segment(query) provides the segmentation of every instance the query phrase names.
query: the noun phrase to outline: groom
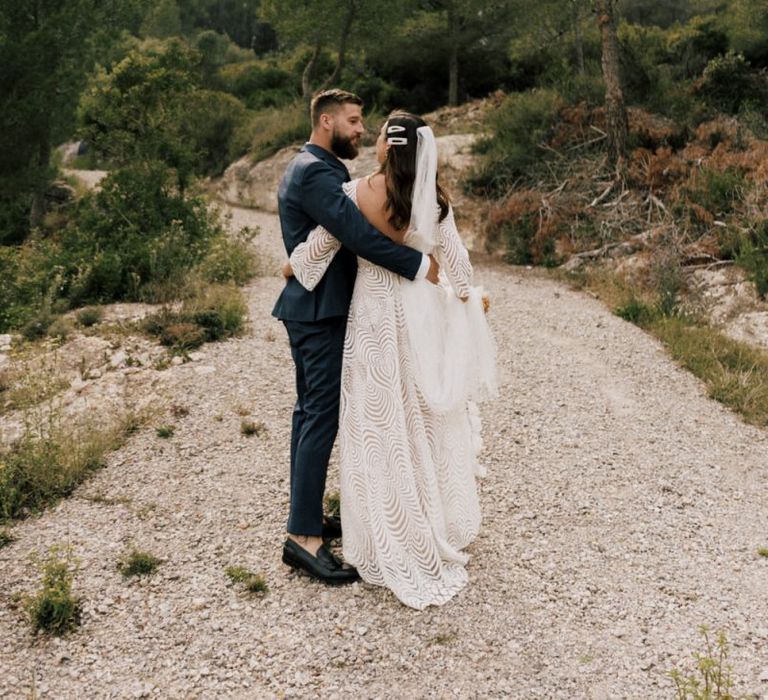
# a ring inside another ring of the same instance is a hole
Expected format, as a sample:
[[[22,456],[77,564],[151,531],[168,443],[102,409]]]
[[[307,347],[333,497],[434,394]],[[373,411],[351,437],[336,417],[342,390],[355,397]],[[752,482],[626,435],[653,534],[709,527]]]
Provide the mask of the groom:
[[[295,278],[289,278],[272,312],[286,327],[296,371],[297,400],[293,413],[290,458],[290,511],[282,558],[285,564],[330,584],[349,583],[359,578],[356,569],[342,564],[328,548],[322,538],[341,535],[339,523],[323,518],[322,507],[328,463],[338,426],[342,356],[347,316],[355,280],[357,254],[408,279],[424,277],[437,284],[438,265],[434,260],[414,250],[395,243],[370,225],[341,188],[351,177],[339,158],[352,159],[357,156],[359,141],[364,131],[361,98],[349,92],[335,89],[317,93],[311,103],[312,134],[309,141],[290,163],[280,183],[278,195],[281,229],[287,253],[306,240],[310,231],[320,223],[343,244],[313,292],[306,291]]]

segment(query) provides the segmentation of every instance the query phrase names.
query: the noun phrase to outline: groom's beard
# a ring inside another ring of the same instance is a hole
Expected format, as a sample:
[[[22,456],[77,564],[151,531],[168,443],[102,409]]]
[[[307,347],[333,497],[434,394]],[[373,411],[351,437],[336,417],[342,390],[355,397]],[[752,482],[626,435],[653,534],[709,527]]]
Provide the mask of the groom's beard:
[[[351,138],[342,136],[338,131],[334,130],[331,142],[331,150],[338,158],[347,159],[353,159],[357,157],[358,153],[357,145],[353,142]]]

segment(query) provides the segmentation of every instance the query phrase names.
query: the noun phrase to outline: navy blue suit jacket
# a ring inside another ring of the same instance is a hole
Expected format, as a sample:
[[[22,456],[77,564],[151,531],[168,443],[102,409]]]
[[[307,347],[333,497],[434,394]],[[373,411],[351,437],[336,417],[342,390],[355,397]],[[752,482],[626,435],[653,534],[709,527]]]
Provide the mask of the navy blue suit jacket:
[[[343,192],[342,184],[350,179],[346,166],[332,154],[321,147],[307,143],[290,163],[279,185],[278,197],[280,222],[286,250],[289,256],[295,247],[306,240],[311,230],[320,224],[342,243],[342,247],[334,258],[320,283],[310,292],[303,288],[295,278],[289,278],[271,314],[279,319],[306,322],[347,315],[355,281],[358,255],[409,279],[414,279],[421,265],[422,254],[413,249],[397,244],[370,225],[354,204]]]

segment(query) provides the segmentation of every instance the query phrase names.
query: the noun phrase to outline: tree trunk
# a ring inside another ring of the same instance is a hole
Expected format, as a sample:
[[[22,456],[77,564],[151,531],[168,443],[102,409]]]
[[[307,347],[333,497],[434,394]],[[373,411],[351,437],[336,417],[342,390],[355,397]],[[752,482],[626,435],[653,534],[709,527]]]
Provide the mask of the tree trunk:
[[[37,158],[35,178],[35,187],[33,192],[29,218],[30,229],[39,228],[42,224],[45,213],[45,194],[49,179],[48,176],[48,171],[51,153],[50,145],[46,142],[39,145]]]
[[[309,104],[312,97],[311,76],[315,66],[321,49],[321,45],[317,44],[314,49],[311,57],[304,69],[302,75],[302,97],[307,104]]]
[[[616,32],[615,11],[615,0],[597,0],[597,6],[602,48],[602,70],[606,91],[606,123],[608,138],[608,149],[609,165],[616,168],[617,172],[621,170],[626,153],[628,128],[627,114],[620,77],[619,54]]]
[[[459,102],[459,62],[458,58],[459,38],[459,19],[453,7],[449,5],[448,14],[449,58],[449,79],[448,102],[449,106],[457,106]]]
[[[348,9],[340,35],[338,52],[336,64],[333,72],[323,84],[323,89],[331,86],[338,81],[345,64],[346,52],[348,41],[358,8],[358,0],[349,0],[348,5]]]

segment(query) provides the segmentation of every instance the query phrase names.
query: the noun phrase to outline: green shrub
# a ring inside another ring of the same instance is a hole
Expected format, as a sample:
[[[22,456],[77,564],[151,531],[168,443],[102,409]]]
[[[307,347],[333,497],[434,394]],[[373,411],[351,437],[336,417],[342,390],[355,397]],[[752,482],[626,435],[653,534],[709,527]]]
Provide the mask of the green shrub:
[[[52,326],[55,317],[48,310],[41,310],[36,316],[25,323],[20,330],[21,334],[26,340],[31,341],[37,340],[46,336],[50,327]]]
[[[164,310],[145,319],[142,324],[142,329],[147,333],[160,339],[161,343],[177,350],[186,351],[200,346],[205,342],[221,340],[237,335],[244,329],[248,311],[247,306],[239,290],[235,286],[221,285],[206,285],[201,288],[196,289],[194,295],[184,301],[179,311]]]
[[[118,564],[118,569],[124,578],[151,575],[163,561],[147,552],[134,549],[123,557]]]
[[[219,71],[218,76],[222,83],[223,88],[243,101],[248,108],[255,110],[261,110],[269,108],[279,108],[289,104],[294,100],[300,87],[295,73],[289,71],[262,61],[250,61],[223,66]]]
[[[175,189],[170,172],[161,163],[144,163],[115,171],[104,180],[100,191],[84,198],[78,206],[74,219],[65,232],[62,242],[62,256],[66,270],[65,293],[72,304],[126,300],[162,301],[162,296],[173,297],[183,285],[185,273],[204,259],[213,240],[223,233],[220,224],[203,199],[186,195]]]
[[[549,90],[535,90],[531,92],[509,95],[499,107],[487,117],[487,125],[493,134],[479,142],[478,151],[482,154],[480,168],[470,176],[468,183],[474,191],[492,196],[502,196],[517,179],[531,178],[546,158],[548,152],[541,146],[549,141],[561,99],[556,92]]]
[[[25,607],[34,630],[56,635],[62,635],[76,628],[80,622],[82,607],[80,600],[72,595],[72,585],[75,571],[71,567],[68,561],[59,559],[53,551],[47,561],[43,564],[41,587],[35,595],[26,598]]]
[[[219,176],[228,164],[247,151],[249,144],[243,133],[243,129],[247,121],[248,113],[244,105],[236,98],[225,93],[206,90],[196,90],[191,92],[185,101],[185,108],[179,120],[180,137],[188,141],[193,151],[195,164],[195,172],[201,175]]]
[[[765,84],[765,77],[754,74],[743,55],[730,51],[725,54],[712,59],[705,67],[701,79],[696,86],[697,93],[703,97],[713,108],[731,114],[738,113],[742,105],[750,102],[765,108],[768,104],[768,88]]]
[[[768,220],[764,220],[753,227],[747,235],[741,237],[734,256],[736,263],[748,272],[751,280],[755,283],[758,294],[764,300],[768,294]]]
[[[266,109],[255,114],[245,128],[250,138],[251,147],[250,154],[251,159],[255,162],[268,158],[282,148],[297,142],[305,142],[311,130],[308,109],[304,102],[297,101],[283,107]]]
[[[186,351],[195,349],[201,346],[206,341],[206,335],[205,330],[195,323],[181,322],[173,322],[163,327],[159,338],[162,345],[182,351]]]
[[[686,189],[689,200],[699,205],[712,214],[718,216],[725,216],[733,212],[739,202],[743,200],[748,184],[747,180],[737,171],[732,169],[718,170],[708,168],[700,171],[694,185]]]
[[[259,230],[246,227],[233,236],[222,235],[214,240],[207,255],[200,265],[199,270],[203,278],[208,282],[221,283],[230,283],[240,286],[244,285],[258,273],[259,269],[258,259],[251,241]]]
[[[711,60],[727,51],[729,44],[727,36],[721,27],[721,23],[718,18],[712,15],[700,15],[692,18],[687,24],[674,26],[666,31],[666,39],[668,55],[668,60],[674,71],[674,77],[678,79],[691,79],[699,76]]]
[[[205,330],[207,340],[218,340],[237,335],[244,329],[248,313],[248,308],[242,295],[236,287],[227,285],[210,285],[198,291],[197,295],[183,303],[182,313],[186,314]]]
[[[646,326],[655,316],[653,308],[644,302],[636,298],[631,298],[630,300],[615,309],[614,313],[621,318],[625,320],[641,327]]]
[[[103,310],[97,307],[86,307],[77,311],[76,316],[78,323],[84,327],[90,327],[99,323],[100,323],[103,317]]]

